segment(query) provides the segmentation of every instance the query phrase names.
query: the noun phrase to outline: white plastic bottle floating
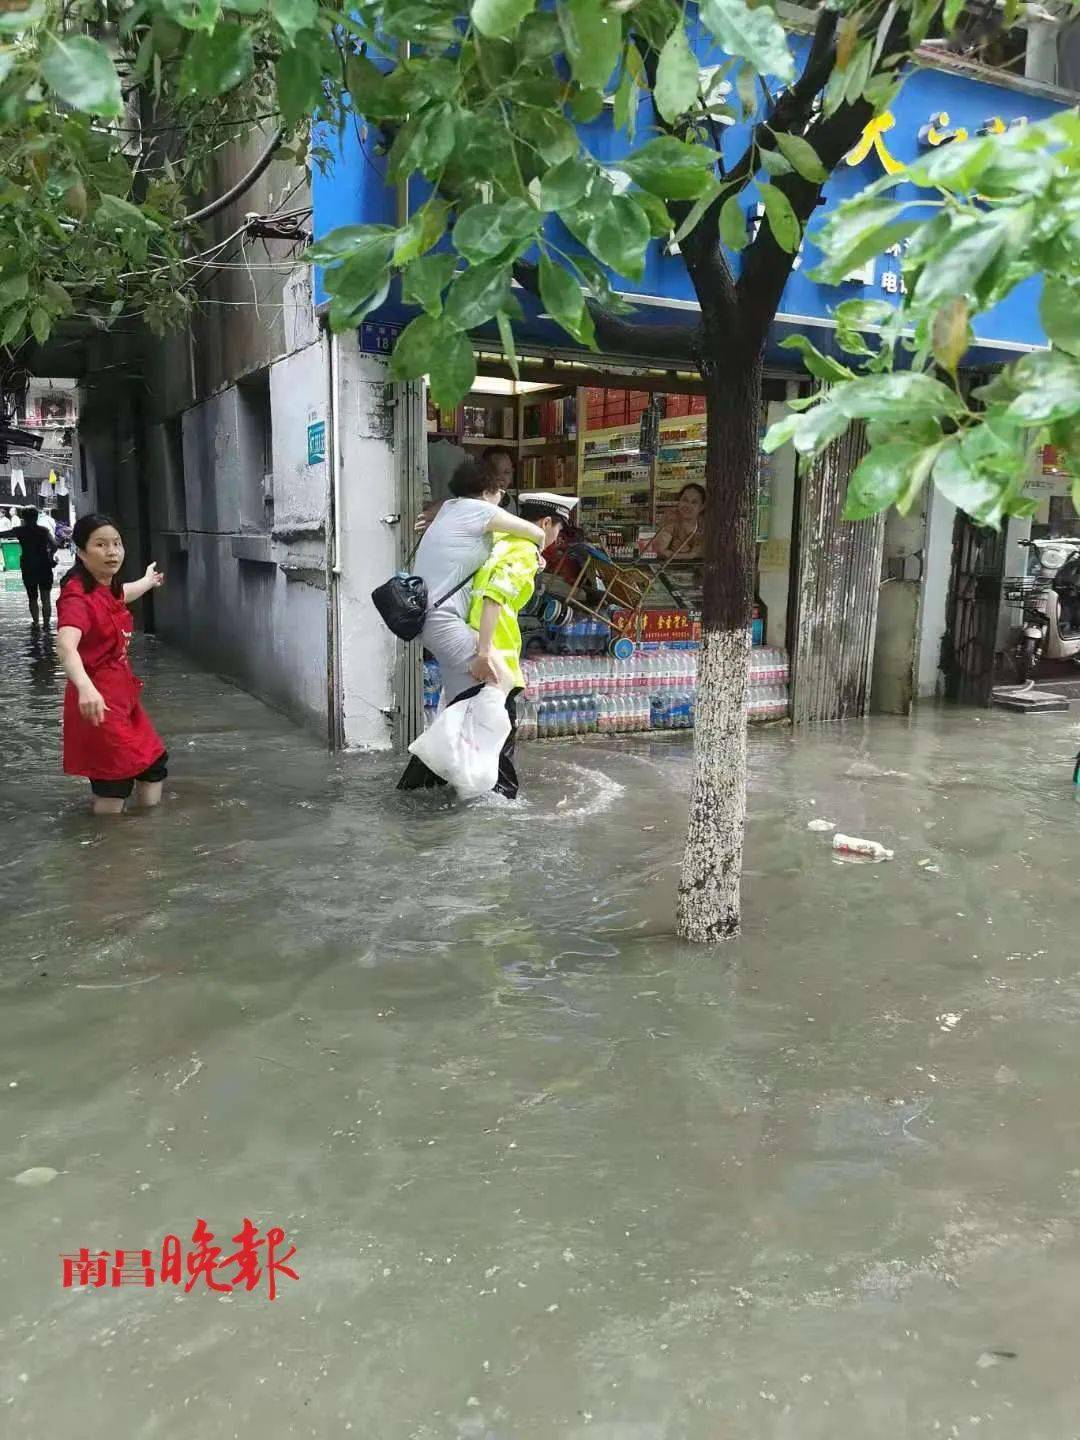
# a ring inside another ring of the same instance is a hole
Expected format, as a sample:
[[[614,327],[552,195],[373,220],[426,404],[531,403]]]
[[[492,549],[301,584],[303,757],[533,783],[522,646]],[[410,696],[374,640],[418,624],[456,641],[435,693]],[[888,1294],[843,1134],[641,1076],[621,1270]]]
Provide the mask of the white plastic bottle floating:
[[[878,842],[850,836],[838,832],[833,836],[832,843],[833,850],[843,855],[873,862],[879,862],[893,859],[895,852]]]

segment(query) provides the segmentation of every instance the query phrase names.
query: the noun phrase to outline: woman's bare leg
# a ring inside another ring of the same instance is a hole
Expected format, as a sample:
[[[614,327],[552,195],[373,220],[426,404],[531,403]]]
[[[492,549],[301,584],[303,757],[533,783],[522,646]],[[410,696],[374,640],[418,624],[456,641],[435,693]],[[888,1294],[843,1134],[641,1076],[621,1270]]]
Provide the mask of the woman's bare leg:
[[[160,804],[162,795],[163,781],[151,782],[135,781],[134,804],[140,808],[150,808]]]
[[[42,585],[40,588],[40,596],[42,616],[43,622],[46,627],[50,626],[52,616],[51,595],[51,585]]]

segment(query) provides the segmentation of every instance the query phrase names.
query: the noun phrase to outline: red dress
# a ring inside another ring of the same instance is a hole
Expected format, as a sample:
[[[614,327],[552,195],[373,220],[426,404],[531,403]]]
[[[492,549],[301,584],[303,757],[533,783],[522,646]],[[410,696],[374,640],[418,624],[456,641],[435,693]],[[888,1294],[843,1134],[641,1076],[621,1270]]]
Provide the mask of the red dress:
[[[123,599],[113,595],[107,584],[97,584],[88,594],[80,577],[73,579],[63,586],[57,606],[57,627],[74,627],[83,632],[78,651],[88,676],[108,705],[102,724],[95,726],[80,715],[77,689],[69,680],[64,694],[63,765],[65,773],[101,780],[123,780],[135,777],[154,763],[166,749],[138,700],[142,685],[131,670],[127,650],[133,626],[131,614]]]

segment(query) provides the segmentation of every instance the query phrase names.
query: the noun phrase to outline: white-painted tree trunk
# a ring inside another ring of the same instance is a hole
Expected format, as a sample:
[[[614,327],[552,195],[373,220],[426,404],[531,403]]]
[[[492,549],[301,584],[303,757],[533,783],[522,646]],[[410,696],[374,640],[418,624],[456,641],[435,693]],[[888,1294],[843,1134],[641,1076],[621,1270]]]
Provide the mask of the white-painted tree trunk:
[[[677,926],[680,937],[698,943],[715,943],[738,934],[740,926],[740,887],[746,807],[746,704],[750,637],[745,627],[735,631],[704,632],[698,660],[694,771],[686,844],[679,891]]]

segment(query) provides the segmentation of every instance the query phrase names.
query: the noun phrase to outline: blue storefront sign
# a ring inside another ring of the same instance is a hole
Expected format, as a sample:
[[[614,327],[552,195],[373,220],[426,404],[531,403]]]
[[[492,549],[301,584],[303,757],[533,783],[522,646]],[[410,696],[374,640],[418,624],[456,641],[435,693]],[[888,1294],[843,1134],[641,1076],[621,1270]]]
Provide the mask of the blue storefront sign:
[[[848,298],[881,299],[898,303],[902,288],[900,251],[880,256],[839,286],[819,284],[809,276],[820,256],[812,237],[830,208],[933,147],[969,135],[1044,119],[1064,107],[1052,100],[942,69],[913,68],[888,112],[876,118],[830,179],[784,292],[773,333],[772,357],[792,366],[791,354],[774,348],[785,335],[804,330],[826,347],[834,307]],[[355,126],[345,128],[334,165],[313,174],[314,234],[318,237],[341,225],[364,223],[397,224],[397,193],[384,182],[385,161],[371,154],[371,144]],[[669,326],[684,316],[688,326],[696,323],[696,298],[681,258],[656,241],[650,248],[642,281],[632,284],[614,276],[616,286],[639,304],[637,320]],[[1017,287],[995,310],[974,320],[976,343],[968,362],[988,363],[1046,343],[1038,319],[1039,280],[1031,280]],[[615,129],[610,106],[596,120],[580,127],[584,144],[601,163],[617,171],[618,161],[631,147],[624,132]],[[365,333],[406,323],[412,312],[392,298],[362,330],[361,348],[381,350]],[[531,313],[522,338],[566,349],[572,344],[559,328],[538,318],[537,307],[525,307]],[[748,131],[743,124],[726,128],[722,148],[729,163],[743,153]],[[635,145],[649,138],[647,99],[642,102]],[[790,41],[798,66],[804,60],[809,41],[796,35]],[[720,59],[703,36],[698,51],[703,65]],[[744,192],[748,226],[756,224],[753,187]],[[576,248],[556,219],[551,221],[564,248]],[[424,200],[423,186],[413,180],[411,200],[414,207]],[[915,186],[899,185],[896,198],[915,193]],[[327,299],[317,278],[317,300]]]

